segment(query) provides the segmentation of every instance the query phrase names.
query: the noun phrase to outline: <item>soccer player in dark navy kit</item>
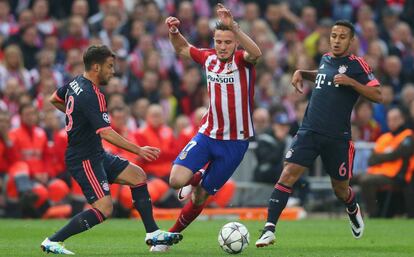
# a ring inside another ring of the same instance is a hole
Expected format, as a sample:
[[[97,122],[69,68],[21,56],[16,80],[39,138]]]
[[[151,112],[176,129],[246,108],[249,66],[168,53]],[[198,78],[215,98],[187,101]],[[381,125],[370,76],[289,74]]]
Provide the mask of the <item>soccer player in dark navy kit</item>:
[[[314,71],[297,70],[293,75],[292,84],[298,92],[302,94],[302,83],[303,79],[316,82],[301,126],[295,137],[291,147],[285,157],[285,166],[281,176],[269,200],[268,209],[268,217],[262,234],[256,243],[256,247],[263,247],[275,243],[275,227],[278,219],[287,202],[292,190],[292,186],[320,154],[325,168],[331,179],[332,186],[337,197],[344,202],[350,221],[352,234],[356,238],[360,238],[363,233],[364,225],[359,206],[356,202],[354,193],[349,185],[349,181],[352,175],[354,149],[351,137],[350,117],[354,105],[360,95],[374,102],[381,102],[382,98],[378,81],[374,76],[371,69],[362,58],[349,54],[349,48],[354,38],[354,27],[349,21],[337,21],[332,28],[330,36],[330,44],[331,52],[324,55],[319,65],[319,69]]]
[[[111,128],[104,95],[100,91],[99,86],[106,85],[114,73],[114,62],[115,56],[107,46],[90,46],[83,56],[85,71],[83,75],[75,77],[70,83],[58,89],[50,99],[53,105],[66,114],[66,129],[68,136],[68,147],[66,153],[65,160],[69,171],[73,177],[80,185],[87,200],[93,208],[80,213],[71,219],[68,224],[56,233],[42,242],[41,247],[44,251],[59,254],[74,254],[70,251],[65,249],[62,242],[71,236],[85,231],[102,222],[111,215],[113,206],[108,184],[117,183],[130,186],[134,205],[141,216],[147,233],[145,239],[146,244],[151,245],[165,244],[170,245],[181,240],[182,236],[178,233],[167,232],[160,230],[154,220],[152,213],[152,206],[146,183],[146,174],[141,168],[119,157],[105,152],[102,147],[101,138],[119,147],[136,154],[147,161],[157,160],[160,150],[149,146],[140,147],[126,140]]]

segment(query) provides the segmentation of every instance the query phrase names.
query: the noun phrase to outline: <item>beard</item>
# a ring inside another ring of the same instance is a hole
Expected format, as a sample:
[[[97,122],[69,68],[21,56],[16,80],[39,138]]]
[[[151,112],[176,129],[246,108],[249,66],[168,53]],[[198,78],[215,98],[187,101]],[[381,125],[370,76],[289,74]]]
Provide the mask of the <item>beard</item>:
[[[230,55],[226,58],[219,58],[218,56],[218,59],[222,62],[226,62],[233,56],[235,52],[237,47],[233,49]]]
[[[98,78],[99,80],[100,85],[102,86],[106,86],[108,83],[109,79],[106,78],[103,74],[99,74]]]

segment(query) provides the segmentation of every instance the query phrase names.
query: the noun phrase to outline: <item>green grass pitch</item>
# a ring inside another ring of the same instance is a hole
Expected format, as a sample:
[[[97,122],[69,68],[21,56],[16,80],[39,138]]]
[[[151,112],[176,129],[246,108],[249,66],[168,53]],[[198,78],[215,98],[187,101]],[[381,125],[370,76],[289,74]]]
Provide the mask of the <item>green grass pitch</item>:
[[[283,221],[279,224],[277,233],[276,244],[266,248],[255,249],[254,243],[258,236],[263,222],[249,221],[241,222],[246,225],[250,233],[250,244],[240,256],[305,257],[309,256],[320,257],[350,257],[354,256],[391,257],[414,257],[414,221],[403,219],[381,220],[366,220],[366,228],[363,238],[356,240],[352,237],[347,220],[343,218],[333,219],[308,219],[300,221]],[[180,244],[176,245],[167,253],[150,253],[144,242],[144,231],[140,220],[109,220],[87,232],[73,237],[65,241],[68,249],[75,252],[77,256],[117,256],[121,257],[154,256],[183,256],[188,257],[195,256],[199,257],[222,256],[228,255],[219,248],[217,241],[218,231],[229,220],[195,221],[184,233],[184,239]],[[47,255],[40,250],[40,244],[42,240],[65,224],[66,220],[0,220],[0,257],[52,256],[51,254]],[[163,228],[169,227],[173,221],[163,221],[158,224]]]

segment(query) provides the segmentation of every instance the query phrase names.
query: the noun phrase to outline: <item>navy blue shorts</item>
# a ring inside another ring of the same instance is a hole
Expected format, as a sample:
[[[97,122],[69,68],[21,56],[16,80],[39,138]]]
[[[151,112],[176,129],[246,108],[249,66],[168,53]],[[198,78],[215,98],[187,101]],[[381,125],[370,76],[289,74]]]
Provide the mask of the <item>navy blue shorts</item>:
[[[322,135],[313,131],[307,130],[299,130],[294,138],[290,149],[285,156],[285,161],[288,162],[298,164],[302,166],[310,168],[314,162],[318,155],[320,155],[326,172],[333,178],[339,180],[346,180],[352,178],[352,173],[354,154],[355,152],[353,142],[349,140],[334,138]]]
[[[209,162],[209,165],[204,174],[201,185],[210,195],[214,195],[227,181],[232,175],[241,162],[248,147],[249,143],[247,140],[219,140],[211,138],[200,133],[198,133],[182,150],[174,162],[176,164],[186,167],[195,173]]]
[[[106,152],[99,156],[89,159],[71,162],[67,164],[68,170],[72,176],[79,184],[87,200],[90,204],[107,195],[110,195],[109,184],[112,184],[122,171],[128,166],[129,162],[126,160]]]

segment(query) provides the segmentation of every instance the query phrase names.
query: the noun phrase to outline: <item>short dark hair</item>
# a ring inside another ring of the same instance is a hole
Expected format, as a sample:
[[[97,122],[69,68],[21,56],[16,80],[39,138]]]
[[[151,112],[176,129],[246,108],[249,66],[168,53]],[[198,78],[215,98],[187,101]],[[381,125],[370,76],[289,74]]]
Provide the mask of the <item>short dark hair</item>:
[[[111,57],[115,58],[116,56],[107,46],[103,45],[91,45],[86,51],[83,56],[83,60],[86,72],[90,70],[93,64],[104,64],[107,59],[107,58]]]
[[[353,24],[350,21],[346,20],[339,20],[335,22],[334,26],[343,26],[349,28],[351,32],[351,37],[354,37],[355,32],[355,28]]]
[[[227,31],[225,30],[231,31],[231,28],[228,26],[219,21],[217,23],[216,21],[215,30],[215,31],[218,30]]]

